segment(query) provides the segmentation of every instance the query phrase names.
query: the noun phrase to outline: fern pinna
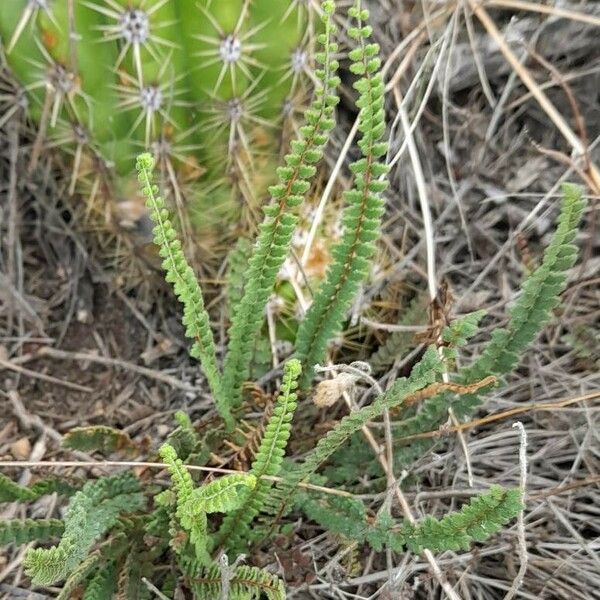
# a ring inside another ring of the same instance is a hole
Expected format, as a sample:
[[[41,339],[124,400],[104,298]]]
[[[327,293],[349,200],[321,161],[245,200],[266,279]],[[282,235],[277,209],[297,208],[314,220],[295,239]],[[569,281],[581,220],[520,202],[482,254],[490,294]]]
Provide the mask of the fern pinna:
[[[339,100],[335,92],[340,80],[335,74],[339,64],[332,57],[337,50],[337,45],[332,39],[335,29],[333,18],[335,3],[329,0],[322,3],[324,30],[318,38],[324,50],[315,56],[323,68],[316,70],[316,77],[321,83],[316,92],[316,97],[311,106],[304,114],[306,124],[301,129],[300,139],[291,142],[292,152],[285,157],[286,166],[277,168],[279,183],[270,188],[272,203],[264,208],[265,215],[253,253],[250,259],[244,294],[235,312],[229,333],[230,339],[223,374],[224,393],[234,407],[240,404],[242,385],[248,375],[256,335],[264,320],[263,311],[270,296],[278,273],[285,260],[298,219],[294,211],[304,199],[316,170],[315,164],[320,160],[330,131],[334,125],[334,110]]]
[[[385,133],[384,84],[380,70],[379,45],[365,42],[371,33],[371,27],[364,24],[370,14],[361,8],[361,1],[357,0],[356,5],[350,9],[349,14],[356,22],[356,26],[349,29],[349,36],[357,41],[358,47],[349,52],[352,63],[350,70],[362,77],[353,84],[359,95],[356,105],[360,108],[359,127],[362,137],[358,144],[364,157],[350,166],[355,176],[354,187],[344,195],[348,204],[343,214],[343,235],[339,243],[332,250],[333,261],[328,270],[325,279],[299,328],[296,341],[296,351],[303,364],[303,385],[307,385],[312,378],[313,366],[322,359],[328,342],[339,329],[346,312],[358,288],[368,273],[380,230],[381,218],[384,212],[384,204],[381,194],[386,189],[386,181],[382,178],[388,171],[388,166],[378,160],[387,153],[387,144],[381,141]]]

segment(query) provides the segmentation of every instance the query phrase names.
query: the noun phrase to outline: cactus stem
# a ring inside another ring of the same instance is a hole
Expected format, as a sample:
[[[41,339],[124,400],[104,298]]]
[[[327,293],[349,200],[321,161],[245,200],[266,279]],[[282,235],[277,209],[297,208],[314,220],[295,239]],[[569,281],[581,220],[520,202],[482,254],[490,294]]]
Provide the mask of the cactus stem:
[[[313,16],[314,12],[314,8],[310,0],[292,0],[290,3],[288,8],[280,20],[280,23],[285,22],[295,10],[297,17],[297,27],[299,31],[302,27],[302,23],[307,22],[307,32],[311,33],[311,38],[314,33]]]
[[[33,82],[24,88],[29,91],[45,87],[47,98],[51,98],[49,106],[49,122],[52,128],[56,127],[57,120],[63,103],[68,104],[74,116],[78,119],[77,107],[74,101],[75,97],[79,95],[89,106],[90,98],[81,90],[78,76],[69,70],[62,64],[54,60],[43,45],[36,38],[36,43],[47,65],[34,61],[30,62],[44,74],[38,81]]]
[[[20,111],[26,112],[29,105],[29,101],[27,95],[27,91],[21,85],[17,85],[3,77],[4,73],[4,60],[0,66],[0,129],[16,114]],[[1,58],[4,59],[3,55]]]
[[[58,128],[64,131],[53,136],[52,142],[47,146],[48,148],[61,147],[68,147],[75,143],[75,150],[73,153],[73,160],[70,183],[68,190],[69,195],[73,196],[77,184],[80,179],[80,172],[84,151],[86,148],[91,150],[94,155],[99,155],[92,147],[91,140],[89,134],[81,123],[75,122],[73,123],[69,122],[59,121]]]

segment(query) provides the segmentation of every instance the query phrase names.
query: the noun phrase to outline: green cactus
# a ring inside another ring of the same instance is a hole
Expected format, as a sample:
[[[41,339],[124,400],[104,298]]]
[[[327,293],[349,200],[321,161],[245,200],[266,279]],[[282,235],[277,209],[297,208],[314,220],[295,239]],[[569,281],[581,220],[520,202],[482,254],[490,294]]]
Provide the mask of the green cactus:
[[[310,78],[312,40],[316,29],[309,4],[303,0],[12,0],[0,3],[0,39],[11,68],[27,94],[30,116],[39,123],[39,140],[55,146],[66,146],[74,156],[71,192],[75,189],[86,164],[99,164],[115,186],[116,197],[131,190],[128,178],[135,155],[145,148],[154,153],[164,186],[181,220],[188,220],[200,227],[235,222],[242,216],[250,225],[259,221],[258,209],[270,182],[263,173],[272,173],[287,123],[294,114],[294,104],[302,101]]]

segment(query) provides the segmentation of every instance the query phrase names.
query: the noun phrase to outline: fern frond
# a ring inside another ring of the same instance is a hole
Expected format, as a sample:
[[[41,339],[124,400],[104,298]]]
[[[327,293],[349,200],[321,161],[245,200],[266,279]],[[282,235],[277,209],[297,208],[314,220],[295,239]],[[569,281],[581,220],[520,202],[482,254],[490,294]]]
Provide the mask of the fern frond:
[[[19,485],[8,477],[0,473],[0,502],[12,502],[16,501],[25,502],[36,499],[37,497],[28,487]]]
[[[48,549],[32,549],[26,554],[24,564],[35,585],[50,585],[67,577],[87,556],[94,542],[116,524],[121,513],[139,510],[143,507],[144,499],[140,491],[138,481],[130,472],[118,475],[104,478],[86,483],[71,499],[64,520],[65,527],[63,535],[58,545]]]
[[[295,499],[295,505],[303,511],[309,519],[317,523],[327,531],[358,542],[362,542],[368,527],[367,515],[364,503],[357,498],[338,496],[315,497],[315,493],[297,493]]]
[[[88,452],[98,451],[104,454],[109,454],[116,451],[131,450],[134,446],[133,442],[127,433],[108,426],[94,425],[95,426],[78,427],[71,429],[63,438],[62,445],[67,448]]]
[[[228,254],[227,259],[228,267],[226,275],[226,288],[225,293],[228,318],[232,319],[236,309],[239,305],[243,296],[244,286],[247,278],[248,258],[251,255],[252,247],[251,241],[246,238],[241,237],[237,241],[234,247]]]
[[[284,585],[280,578],[262,569],[243,565],[236,568],[230,580],[229,599],[234,600],[259,600],[263,597],[267,600],[285,600],[286,595]],[[190,576],[190,585],[197,600],[214,600],[221,596],[222,581],[220,569],[216,565],[208,568],[199,570]]]
[[[256,478],[251,474],[239,473],[241,474],[231,474],[225,475],[198,488],[193,491],[185,506],[185,511],[192,516],[198,512],[203,512],[207,513],[220,512],[226,513],[238,509],[242,501],[244,488],[252,490],[256,485]]]
[[[28,487],[19,485],[6,476],[0,473],[0,502],[30,502],[35,500],[44,495],[50,494],[55,492],[61,495],[71,495],[76,489],[61,479],[55,478],[42,479]]]
[[[230,411],[230,402],[227,396],[223,395],[221,378],[216,356],[215,346],[208,313],[204,305],[203,295],[194,272],[188,263],[183,252],[181,243],[172,224],[163,199],[158,196],[158,188],[153,183],[152,174],[154,166],[154,159],[148,152],[138,156],[136,166],[143,193],[146,198],[151,218],[156,224],[153,230],[155,244],[160,248],[159,252],[163,260],[162,265],[166,273],[166,280],[172,284],[175,294],[183,306],[183,323],[186,328],[186,335],[194,341],[189,354],[198,359],[206,377],[218,411],[229,428],[233,423]]]
[[[388,543],[393,550],[400,551],[406,546],[413,552],[419,553],[426,549],[436,552],[443,552],[449,550],[467,550],[474,541],[484,541],[497,532],[523,509],[520,489],[505,489],[499,486],[492,486],[487,492],[475,497],[459,511],[449,514],[438,520],[430,516],[416,524],[404,523],[400,532],[390,533]]]
[[[292,359],[285,364],[280,393],[273,408],[273,413],[265,429],[263,438],[249,473],[257,479],[256,486],[245,494],[243,502],[237,511],[226,516],[219,533],[219,546],[224,545],[235,548],[241,546],[248,538],[250,524],[263,508],[272,486],[272,481],[263,478],[267,476],[276,476],[280,471],[287,443],[291,433],[291,423],[297,404],[297,396],[295,392],[301,372],[301,365],[298,360]]]
[[[208,542],[208,527],[206,513],[202,511],[195,515],[190,515],[186,508],[194,490],[194,485],[191,475],[177,454],[174,448],[168,444],[163,444],[159,450],[159,455],[168,465],[176,496],[175,505],[175,515],[181,526],[189,535],[190,541],[194,548],[197,560],[204,565],[209,561],[207,546]]]
[[[559,303],[560,295],[566,284],[567,271],[576,261],[577,249],[573,243],[584,206],[581,189],[576,185],[563,185],[563,196],[557,229],[550,244],[545,251],[542,263],[525,281],[521,294],[510,312],[509,321],[506,327],[494,330],[490,341],[479,358],[470,366],[460,370],[459,381],[469,384],[491,374],[499,376],[508,374],[518,363],[519,357],[549,319],[551,312]],[[446,420],[448,406],[452,406],[458,418],[468,418],[482,402],[482,394],[470,394],[460,397],[453,402],[451,395],[445,394],[432,398],[425,402],[418,414],[398,424],[394,433],[400,439],[420,432],[433,430]],[[430,441],[418,441],[403,451],[403,460],[407,463],[431,446]]]
[[[523,285],[521,294],[511,311],[508,326],[494,330],[490,342],[475,363],[463,371],[462,378],[470,382],[489,374],[504,375],[515,368],[523,351],[533,341],[540,330],[548,321],[552,310],[560,303],[560,295],[566,286],[568,270],[574,265],[577,255],[577,247],[572,243],[576,237],[578,225],[585,205],[580,187],[566,183],[562,188],[563,196],[557,229],[550,244],[545,250],[542,264],[528,277]],[[478,404],[475,397],[455,408],[457,412],[464,416],[472,409],[472,403]]]
[[[391,409],[401,404],[406,398],[433,383],[438,375],[444,370],[444,364],[436,348],[432,346],[425,353],[420,362],[416,365],[408,378],[399,378],[387,392],[380,396],[370,405],[364,407],[346,416],[318,442],[315,448],[310,452],[302,463],[290,471],[269,495],[269,512],[278,516],[285,513],[288,504],[299,484],[308,480],[329,457],[335,452],[355,433],[368,423],[381,416],[386,409]]]
[[[19,545],[34,541],[46,541],[49,539],[61,536],[64,530],[64,521],[57,519],[17,519],[0,521],[0,545],[4,545],[12,543]]]
[[[82,600],[112,600],[114,592],[116,588],[116,570],[115,565],[111,562],[99,568],[91,578],[86,588]]]
[[[332,40],[335,29],[333,22],[334,4],[333,0],[327,0],[322,3],[324,30],[318,39],[324,50],[315,56],[322,67],[315,73],[321,84],[316,91],[316,98],[304,115],[307,124],[300,129],[301,137],[291,143],[292,151],[285,158],[286,165],[276,169],[280,184],[270,187],[272,203],[264,208],[265,215],[253,253],[249,261],[244,294],[234,311],[228,351],[223,372],[224,395],[232,402],[234,407],[240,405],[242,384],[248,376],[252,352],[257,334],[264,320],[264,309],[272,291],[278,273],[285,260],[298,219],[295,209],[304,199],[316,170],[315,164],[320,160],[331,129],[334,125],[334,109],[339,100],[334,91],[339,84],[339,78],[334,74],[339,64],[331,57],[337,50],[337,46]]]
[[[164,444],[159,451],[161,456],[169,466],[176,493],[176,515],[183,529],[189,533],[190,541],[194,546],[197,559],[202,563],[206,564],[209,560],[207,547],[209,542],[208,535],[207,513],[220,512],[226,512],[237,509],[241,505],[244,496],[240,488],[253,489],[256,484],[256,477],[251,474],[234,474],[226,475],[207,484],[194,488],[191,476],[183,463],[177,456],[174,449],[169,444]]]
[[[381,195],[387,185],[383,177],[389,168],[379,160],[387,153],[387,144],[380,141],[385,133],[384,84],[380,71],[379,45],[366,42],[372,29],[364,24],[369,14],[367,10],[361,10],[361,0],[357,1],[348,13],[356,20],[356,26],[349,29],[349,35],[357,41],[358,47],[350,52],[351,71],[362,76],[353,85],[360,95],[356,103],[359,108],[359,129],[362,135],[359,145],[363,158],[349,166],[355,176],[353,189],[344,194],[347,204],[342,219],[344,228],[342,237],[332,250],[333,261],[327,271],[326,277],[299,328],[296,340],[297,355],[303,363],[302,386],[306,387],[312,379],[314,365],[322,360],[328,342],[338,331],[357,290],[367,275],[380,233],[381,219],[384,212],[384,202]]]
[[[183,506],[190,497],[194,489],[194,484],[191,475],[177,454],[174,448],[169,444],[163,444],[159,450],[159,455],[168,466],[177,496],[177,504]]]

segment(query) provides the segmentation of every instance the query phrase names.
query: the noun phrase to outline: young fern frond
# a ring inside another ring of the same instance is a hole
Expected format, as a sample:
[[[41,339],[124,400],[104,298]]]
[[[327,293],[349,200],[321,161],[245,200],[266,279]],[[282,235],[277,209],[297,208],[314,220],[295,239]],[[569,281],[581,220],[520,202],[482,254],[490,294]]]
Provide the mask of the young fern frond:
[[[26,554],[24,564],[35,585],[51,585],[65,578],[85,560],[94,542],[116,524],[121,513],[139,510],[144,506],[144,498],[140,491],[138,480],[128,472],[123,474],[104,478],[86,483],[71,499],[64,520],[64,533],[58,545],[48,549],[32,549]]]
[[[13,520],[5,520],[0,522],[0,545],[4,545],[12,543],[19,545],[34,541],[46,541],[49,539],[61,536],[64,530],[64,522],[59,519],[17,519]]]
[[[194,484],[189,472],[183,463],[178,457],[173,447],[168,444],[163,444],[159,451],[159,455],[168,466],[176,496],[175,505],[175,515],[181,526],[188,533],[190,542],[194,549],[197,560],[202,564],[207,564],[211,561],[207,549],[208,541],[208,527],[206,513],[202,512],[193,517],[186,509],[187,504],[191,497],[194,490]]]
[[[229,579],[229,599],[258,600],[262,598],[268,600],[285,600],[285,590],[283,582],[277,576],[262,569],[243,565],[236,568]],[[204,569],[199,569],[189,575],[189,581],[194,593],[195,600],[214,600],[221,597],[223,578],[218,566],[214,565]]]
[[[360,96],[356,103],[359,108],[359,127],[362,137],[358,144],[364,157],[349,166],[355,175],[354,188],[345,194],[347,205],[343,214],[344,231],[341,240],[332,250],[333,263],[329,266],[325,279],[299,328],[296,340],[297,356],[301,359],[303,366],[302,386],[306,387],[312,379],[314,365],[322,360],[328,342],[339,329],[358,288],[367,275],[380,233],[381,218],[384,212],[384,203],[381,194],[387,186],[383,178],[389,168],[379,160],[387,153],[387,144],[381,141],[385,133],[384,84],[380,70],[379,45],[365,42],[371,33],[371,27],[364,24],[369,14],[367,10],[361,10],[361,0],[357,0],[348,13],[356,20],[356,27],[350,28],[349,35],[357,41],[358,47],[350,52],[351,71],[362,77],[353,84]]]
[[[315,165],[322,157],[324,148],[334,124],[334,110],[338,100],[334,90],[339,84],[339,79],[335,74],[339,63],[331,57],[337,50],[337,46],[332,40],[335,29],[333,22],[334,4],[333,0],[327,0],[322,3],[324,30],[318,38],[324,49],[316,57],[322,68],[316,70],[315,74],[321,84],[316,91],[316,98],[304,115],[307,124],[300,129],[301,137],[291,143],[292,151],[285,158],[286,165],[277,169],[279,184],[270,187],[272,203],[264,208],[265,216],[249,263],[243,297],[234,311],[232,323],[229,333],[230,339],[223,372],[224,395],[234,407],[240,405],[242,384],[248,377],[252,352],[258,332],[264,319],[264,309],[271,293],[278,273],[285,260],[298,219],[294,209],[302,203],[310,187],[310,182],[316,171]]]
[[[219,512],[226,513],[238,509],[242,503],[243,493],[244,489],[254,489],[256,485],[256,478],[253,474],[235,473],[223,476],[199,487],[194,490],[184,506],[184,511],[192,516],[200,512],[210,513]]]
[[[399,532],[390,532],[388,536],[388,546],[399,553],[406,547],[414,553],[420,553],[425,549],[437,552],[467,550],[474,541],[483,542],[498,531],[521,511],[523,507],[520,489],[505,489],[496,485],[489,490],[475,497],[458,511],[449,514],[440,519],[428,517],[416,524],[404,523]]]
[[[275,476],[279,473],[291,431],[291,423],[297,404],[297,396],[295,392],[301,372],[301,366],[299,360],[293,359],[285,364],[281,390],[273,409],[273,413],[265,429],[262,441],[252,465],[250,473],[256,478],[257,482],[256,486],[244,494],[243,502],[236,512],[227,515],[219,532],[219,546],[226,546],[230,548],[239,548],[249,537],[251,521],[257,516],[264,506],[272,486],[272,482],[263,478],[267,476]]]
[[[169,444],[164,444],[160,450],[160,455],[168,465],[174,485],[176,494],[176,516],[184,530],[189,533],[190,541],[194,546],[197,560],[202,564],[208,564],[210,560],[208,553],[209,536],[208,532],[207,513],[220,512],[227,512],[238,509],[241,505],[244,497],[243,489],[253,489],[256,484],[256,477],[251,474],[234,474],[226,475],[207,484],[194,488],[191,476],[183,463],[177,456],[174,449]]]
[[[218,411],[228,427],[234,425],[230,411],[231,405],[228,396],[223,395],[221,377],[217,361],[214,340],[208,313],[204,305],[203,295],[194,272],[188,263],[183,252],[181,243],[172,224],[163,199],[158,196],[158,188],[153,183],[152,173],[154,166],[154,159],[148,152],[138,156],[136,167],[139,179],[152,219],[156,224],[153,230],[155,244],[160,248],[159,252],[163,260],[162,265],[166,273],[165,279],[173,285],[174,292],[183,306],[183,323],[186,328],[186,335],[194,341],[190,354],[199,360],[213,396]]]

